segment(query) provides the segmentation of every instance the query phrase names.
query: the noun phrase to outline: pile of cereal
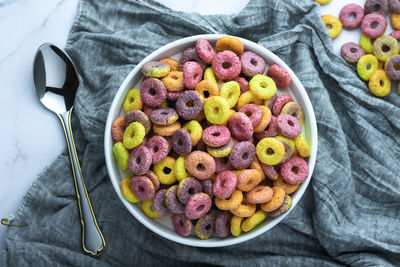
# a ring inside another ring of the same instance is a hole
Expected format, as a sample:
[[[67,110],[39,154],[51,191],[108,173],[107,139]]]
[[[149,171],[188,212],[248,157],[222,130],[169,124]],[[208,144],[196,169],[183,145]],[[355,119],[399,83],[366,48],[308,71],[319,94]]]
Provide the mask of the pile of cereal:
[[[131,203],[141,202],[142,211],[150,218],[171,217],[176,231],[181,236],[190,236],[194,222],[195,233],[200,238],[238,236],[253,229],[267,218],[275,218],[287,212],[292,204],[291,196],[308,176],[309,171],[307,162],[303,159],[310,156],[310,148],[300,131],[304,120],[303,109],[288,95],[276,95],[277,89],[288,89],[292,80],[285,70],[276,64],[270,65],[265,76],[266,62],[261,56],[251,51],[244,51],[244,44],[237,37],[225,36],[217,40],[215,50],[207,40],[199,39],[195,46],[184,49],[179,61],[169,58],[145,63],[142,68],[144,78],[139,89],[130,89],[123,103],[124,115],[115,119],[112,125],[112,136],[115,141],[113,152],[120,169],[129,171],[133,174],[123,179],[120,184],[122,195]]]
[[[345,43],[341,48],[341,56],[348,62],[356,65],[358,74],[362,80],[369,82],[369,88],[372,94],[379,97],[387,96],[391,90],[391,81],[400,81],[400,58],[398,44],[400,37],[400,2],[397,0],[367,0],[363,8],[356,4],[348,4],[341,9],[338,19],[330,15],[323,15],[322,19],[332,38],[336,38],[342,30],[342,27],[348,29],[355,29],[361,27],[362,34],[360,38],[359,44],[352,42]],[[390,20],[391,24],[395,31],[388,35],[384,34],[387,28],[387,22],[385,17],[389,12],[391,10]],[[398,83],[398,94],[400,94],[400,83]]]

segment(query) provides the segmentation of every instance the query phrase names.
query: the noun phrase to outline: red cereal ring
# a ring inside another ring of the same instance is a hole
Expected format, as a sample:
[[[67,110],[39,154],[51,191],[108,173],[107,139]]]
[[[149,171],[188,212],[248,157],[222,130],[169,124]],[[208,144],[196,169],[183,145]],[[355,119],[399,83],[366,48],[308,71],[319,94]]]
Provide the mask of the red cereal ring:
[[[198,83],[201,81],[202,77],[203,71],[201,67],[198,63],[191,61],[187,62],[186,62],[183,68],[184,85],[189,89],[195,89]]]
[[[265,70],[266,66],[265,60],[259,55],[251,51],[245,51],[240,57],[241,64],[242,68],[242,73],[247,76],[252,77],[258,74],[263,74]]]
[[[231,138],[230,132],[228,128],[226,126],[220,125],[213,125],[211,126],[206,128],[203,132],[202,139],[206,145],[207,145],[211,147],[219,147],[227,144]]]
[[[251,122],[253,127],[257,126],[260,121],[261,121],[262,115],[262,110],[258,105],[254,104],[247,104],[240,108],[239,112],[241,112],[248,116]]]
[[[309,168],[308,165],[306,161],[300,157],[296,156],[292,156],[292,158],[285,162],[281,167],[281,174],[283,178],[287,183],[294,184],[300,183],[304,181],[308,176],[309,172]]]
[[[247,80],[245,78],[241,77],[237,77],[237,78],[233,80],[237,82],[238,82],[238,83],[240,87],[241,94],[242,94],[250,90],[249,88],[249,84]]]
[[[299,121],[294,117],[290,115],[286,114],[280,114],[277,119],[278,127],[279,130],[282,135],[288,138],[293,139],[297,137],[301,132],[301,127]]]
[[[236,112],[229,120],[229,128],[231,132],[231,133],[238,141],[247,140],[253,135],[254,129],[253,131],[253,126],[251,121],[246,114],[245,114],[241,112]]]
[[[202,60],[208,64],[211,64],[213,60],[216,55],[216,52],[208,41],[204,39],[199,39],[196,43],[196,51],[198,55]]]
[[[130,188],[136,197],[142,201],[149,200],[153,198],[155,194],[155,189],[153,184],[151,180],[148,178],[144,176],[135,176],[131,179],[130,184]]]
[[[158,135],[155,135],[148,140],[146,146],[150,151],[152,155],[152,163],[154,164],[158,163],[162,161],[167,157],[169,152],[170,152],[170,147],[168,142],[166,138]]]
[[[212,203],[211,199],[207,194],[203,193],[197,193],[190,197],[185,207],[185,214],[187,218],[193,220],[193,219],[197,219],[201,217],[206,214],[211,209]]]
[[[274,116],[278,116],[280,114],[283,107],[286,103],[290,102],[294,102],[293,98],[291,96],[287,95],[281,95],[279,96],[278,96],[274,103],[272,110],[271,110]]]
[[[231,171],[227,170],[219,173],[216,177],[214,181],[213,188],[213,192],[216,198],[225,199],[230,197],[235,189],[237,184],[237,177],[235,173]]]
[[[234,52],[227,50],[218,53],[215,57],[212,63],[212,67],[213,71],[218,78],[225,80],[232,80],[236,78],[237,78],[241,71],[241,63],[239,58]]]
[[[266,75],[273,79],[278,89],[288,89],[291,83],[291,78],[288,72],[280,66],[276,64],[272,64],[269,68]]]

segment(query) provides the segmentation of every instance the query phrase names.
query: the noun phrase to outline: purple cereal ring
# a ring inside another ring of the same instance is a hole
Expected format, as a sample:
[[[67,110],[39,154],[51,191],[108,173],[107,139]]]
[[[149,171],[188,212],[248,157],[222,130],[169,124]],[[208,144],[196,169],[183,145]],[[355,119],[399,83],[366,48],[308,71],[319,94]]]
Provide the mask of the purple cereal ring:
[[[196,150],[203,151],[207,151],[205,143],[204,144],[203,140],[200,139],[200,140],[196,146]]]
[[[347,62],[352,63],[357,63],[360,58],[365,55],[365,52],[363,48],[362,48],[357,44],[353,42],[349,42],[342,45],[340,54]]]
[[[235,173],[231,171],[227,170],[219,173],[216,177],[214,181],[213,188],[213,193],[217,198],[224,199],[228,198],[233,194],[231,193],[235,190],[237,183],[237,177]]]
[[[155,107],[151,107],[147,105],[144,104],[143,107],[143,111],[147,117],[148,116],[149,116],[151,112],[152,111],[156,109]]]
[[[211,64],[213,60],[216,55],[216,52],[208,41],[204,39],[199,39],[196,43],[196,51],[198,55],[205,63],[210,64]]]
[[[178,186],[177,195],[179,200],[182,204],[186,204],[191,197],[195,194],[202,192],[203,188],[201,182],[196,179],[192,177],[191,177],[181,180]]]
[[[167,92],[166,88],[163,83],[159,79],[153,78],[149,78],[142,82],[140,89],[140,95],[144,104],[151,107],[157,107],[161,105],[166,99]]]
[[[131,150],[128,162],[129,164],[129,168],[134,175],[141,175],[147,172],[149,169],[151,165],[152,161],[152,154],[150,150],[146,147],[142,145],[141,145]]]
[[[179,130],[175,131],[172,137],[172,148],[178,155],[182,156],[186,155],[190,153],[192,149],[192,140],[190,135],[186,130],[182,129],[177,129]]]
[[[243,113],[249,118],[252,123],[253,128],[254,127],[260,123],[262,116],[262,110],[258,105],[254,104],[247,104],[245,105],[238,111]]]
[[[296,138],[301,132],[301,127],[299,121],[294,117],[290,115],[286,114],[282,114],[277,117],[278,128],[281,134],[286,137],[292,139]]]
[[[155,135],[149,139],[146,145],[146,147],[150,150],[152,157],[152,163],[154,164],[158,163],[162,161],[167,157],[170,150],[170,146],[166,138],[161,136]]]
[[[243,141],[235,145],[235,147],[234,147],[229,155],[229,160],[234,168],[239,169],[243,169],[247,168],[251,164],[254,159],[255,153],[255,147],[253,143],[247,141]]]
[[[152,209],[156,212],[161,216],[163,217],[172,216],[173,214],[169,209],[164,206],[164,205],[166,198],[165,194],[167,190],[168,189],[161,189],[156,192],[152,201]]]
[[[383,16],[386,16],[389,10],[389,5],[388,0],[367,0],[364,5],[364,10],[366,15],[367,14],[374,13],[379,14]]]
[[[193,195],[192,195],[188,201],[185,207],[185,214],[187,218],[192,220],[194,219],[198,219],[203,216],[210,210],[212,205],[212,201],[210,197],[205,193],[198,193]]]
[[[240,57],[241,65],[242,69],[242,73],[247,76],[252,77],[258,74],[263,74],[265,70],[266,66],[265,60],[259,55],[251,51],[245,51]]]
[[[227,157],[223,157],[217,158],[214,157],[215,162],[216,166],[216,171],[215,171],[217,174],[222,172],[223,171],[227,170],[231,170],[234,168]]]
[[[227,144],[231,138],[231,135],[229,130],[226,126],[220,125],[213,125],[211,126],[206,128],[203,132],[202,139],[207,146],[214,147],[219,147],[223,146]]]
[[[279,130],[278,128],[277,119],[275,116],[271,116],[271,120],[267,127],[264,131],[259,133],[255,133],[254,135],[256,139],[261,140],[264,138],[269,137],[273,137],[277,135],[278,135]]]
[[[127,127],[133,122],[138,122],[142,124],[145,128],[146,133],[148,133],[149,132],[151,128],[151,124],[149,119],[148,117],[143,111],[139,110],[131,110],[133,111],[129,111],[124,117],[125,127]]]
[[[279,177],[279,175],[276,169],[276,166],[264,164],[265,163],[261,163],[261,167],[265,175],[271,180],[277,180]]]
[[[227,50],[225,50],[225,51],[217,53],[212,63],[212,67],[213,71],[218,78],[225,80],[232,80],[236,78],[237,78],[241,71],[241,63],[239,58],[234,52]]]
[[[149,200],[153,198],[155,194],[155,189],[153,184],[151,180],[148,178],[144,176],[135,176],[131,179],[130,183],[130,187],[131,191],[135,194],[136,197],[142,201]]]
[[[184,119],[186,120],[190,120],[195,118],[203,109],[203,103],[201,99],[200,94],[194,91],[190,90],[185,92],[178,98],[178,99],[176,103],[176,110],[179,116]]]
[[[344,6],[341,10],[339,15],[339,19],[341,22],[343,27],[349,29],[353,29],[358,28],[361,24],[362,20],[364,17],[364,9],[360,6],[356,4],[352,3]]]
[[[195,232],[198,238],[199,237],[201,239],[206,239],[211,238],[215,231],[215,222],[216,216],[213,214],[207,214],[203,216],[196,222],[195,228]]]
[[[185,207],[178,199],[177,195],[178,185],[173,185],[175,186],[172,186],[166,191],[165,196],[166,194],[166,198],[165,200],[167,208],[172,212],[176,214],[184,214]]]
[[[213,192],[213,184],[212,180],[208,179],[206,180],[202,180],[201,183],[203,188],[203,192],[210,196],[211,200],[214,197]]]
[[[267,100],[264,104],[265,105],[272,111],[273,107],[274,104],[278,96],[275,93],[271,98]]]
[[[165,108],[159,108],[154,110],[150,112],[150,116],[149,117],[151,121],[155,124],[163,126],[171,125],[177,121],[179,117],[175,109],[167,107],[163,107]]]
[[[249,84],[247,80],[245,78],[241,77],[237,77],[237,78],[233,80],[237,82],[238,82],[238,83],[240,87],[241,94],[242,94],[250,90],[249,88]]]
[[[150,179],[152,182],[155,188],[155,192],[156,191],[158,190],[160,186],[160,182],[158,178],[154,172],[150,170],[149,170],[144,174],[142,175]]]
[[[251,121],[247,116],[247,115],[241,112],[236,112],[229,120],[229,128],[233,137],[240,141],[247,140],[253,135],[254,131],[253,126]]]
[[[190,235],[191,234],[192,224],[191,220],[187,219],[184,214],[174,214],[172,218],[174,227],[176,232],[177,233],[182,236],[185,237]]]
[[[272,110],[271,110],[274,116],[278,116],[280,114],[283,107],[286,103],[290,102],[294,102],[293,98],[291,96],[287,95],[281,95],[279,96],[278,96],[274,103]]]
[[[281,174],[284,180],[288,183],[293,184],[297,184],[302,182],[307,178],[309,173],[309,169],[308,165],[306,161],[300,157],[296,156],[294,156],[286,162],[282,164],[281,169]]]
[[[182,90],[180,91],[167,91],[167,99],[171,101],[176,101],[185,91],[186,90]]]
[[[222,239],[229,237],[231,234],[230,227],[231,229],[231,220],[233,215],[228,211],[223,211],[217,215],[215,222],[215,236]]]
[[[400,64],[400,55],[395,55],[391,57],[390,57],[387,62],[385,68],[386,72],[390,79],[397,81],[400,81],[400,70],[399,70],[395,68],[396,64],[398,67]]]
[[[372,13],[365,16],[362,21],[361,26],[362,33],[366,36],[370,38],[376,38],[382,35],[383,35],[386,30],[387,24],[385,17],[379,14],[373,13]]]
[[[291,78],[289,74],[285,69],[280,66],[276,64],[273,64],[268,68],[267,75],[268,76],[273,79],[278,89],[288,89],[291,83]]]
[[[190,47],[188,48],[187,48],[183,51],[181,56],[179,60],[179,69],[182,71],[186,62],[193,61],[199,64],[203,71],[206,67],[206,64],[198,55],[195,47]]]
[[[396,13],[400,13],[400,2],[397,0],[389,0],[389,6],[392,12]]]
[[[115,119],[112,124],[111,131],[113,139],[117,142],[122,142],[123,140],[123,135],[126,127],[125,124],[124,120],[124,116],[120,116]]]
[[[184,82],[185,87],[189,89],[195,89],[198,83],[201,81],[202,77],[203,71],[201,67],[198,63],[191,61],[187,62],[186,62],[183,68],[183,72]]]

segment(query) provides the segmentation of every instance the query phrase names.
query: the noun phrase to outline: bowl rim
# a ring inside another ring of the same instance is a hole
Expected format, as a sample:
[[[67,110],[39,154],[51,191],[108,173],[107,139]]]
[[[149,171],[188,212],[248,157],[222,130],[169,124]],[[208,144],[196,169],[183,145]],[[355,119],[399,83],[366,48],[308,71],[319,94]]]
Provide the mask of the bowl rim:
[[[144,213],[133,208],[132,204],[125,200],[120,191],[119,186],[120,175],[112,168],[113,164],[113,160],[109,149],[112,149],[111,126],[114,119],[113,113],[120,108],[118,104],[126,88],[138,72],[140,72],[141,68],[144,63],[173,48],[180,45],[193,43],[200,39],[205,39],[212,42],[227,34],[204,34],[200,35],[195,35],[179,39],[169,43],[159,48],[147,56],[136,65],[125,78],[116,93],[108,112],[105,128],[104,141],[104,151],[107,170],[113,187],[121,201],[131,214],[146,227],[160,236],[172,241],[185,245],[197,247],[221,247],[233,245],[247,241],[264,233],[272,228],[283,220],[292,211],[304,194],[305,190],[307,189],[313,173],[316,161],[318,142],[317,124],[313,107],[306,91],[297,76],[285,62],[268,49],[252,41],[239,37],[237,37],[244,43],[245,47],[257,47],[257,49],[263,51],[264,55],[269,58],[287,71],[298,89],[301,96],[311,116],[306,117],[310,122],[311,147],[311,152],[308,163],[309,167],[309,175],[297,191],[296,195],[293,199],[292,208],[287,212],[263,226],[253,230],[243,235],[229,239],[207,240],[195,240],[180,236],[177,233],[171,234],[163,230],[155,225],[146,221]]]

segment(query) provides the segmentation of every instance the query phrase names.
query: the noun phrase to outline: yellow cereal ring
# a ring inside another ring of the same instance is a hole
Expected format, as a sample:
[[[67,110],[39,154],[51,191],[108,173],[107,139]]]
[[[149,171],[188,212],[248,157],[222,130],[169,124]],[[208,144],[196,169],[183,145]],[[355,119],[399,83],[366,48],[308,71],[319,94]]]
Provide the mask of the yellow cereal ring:
[[[332,39],[336,38],[341,32],[342,30],[342,24],[339,19],[331,15],[323,15],[321,17],[324,24],[327,29],[328,32]]]
[[[243,200],[243,194],[242,192],[238,190],[234,190],[230,198],[228,199],[223,199],[215,198],[215,204],[219,210],[231,210],[239,206]]]
[[[328,3],[332,1],[330,0],[313,0],[316,2],[322,5],[328,4]]]
[[[236,110],[240,110],[243,106],[247,104],[252,103],[259,105],[263,104],[262,103],[262,99],[257,99],[254,97],[252,92],[248,91],[240,95],[236,105]]]
[[[252,215],[249,218],[245,219],[241,225],[241,229],[245,232],[247,232],[253,229],[258,225],[264,221],[266,217],[266,212],[263,211],[263,210],[259,210]]]
[[[304,158],[310,156],[310,147],[307,142],[303,135],[301,133],[294,139],[295,147],[299,155]]]
[[[212,67],[208,67],[204,72],[204,80],[208,80],[214,83],[218,86],[218,83],[217,83],[215,75],[212,69]]]
[[[229,109],[230,111],[229,105],[226,99],[220,96],[213,96],[209,98],[205,101],[204,108],[204,112],[207,120],[213,124],[223,124],[228,120],[230,113]]]
[[[362,34],[359,40],[359,44],[364,50],[366,54],[371,54],[373,51],[373,45],[371,39],[363,34]]]
[[[159,218],[161,217],[157,212],[153,210],[152,205],[152,200],[145,200],[147,201],[142,201],[142,209],[145,214],[150,218]]]
[[[397,93],[400,97],[400,83],[398,83],[398,84],[397,88],[398,86],[397,91]]]
[[[235,142],[231,139],[230,140],[226,145],[219,147],[211,147],[207,146],[206,148],[208,153],[212,156],[216,158],[219,158],[228,156],[231,152],[234,146],[235,146]]]
[[[237,207],[235,208],[230,210],[231,213],[236,216],[241,217],[249,217],[253,215],[255,213],[256,209],[256,204],[246,203],[241,204]]]
[[[224,83],[220,89],[220,96],[224,97],[228,102],[230,106],[230,108],[233,108],[236,104],[240,95],[240,86],[237,82],[233,81],[228,82]]]
[[[257,170],[253,169],[243,169],[237,176],[237,189],[242,190],[240,191],[247,192],[253,190],[260,183],[262,179],[262,177],[261,173]],[[244,217],[249,217],[247,216],[241,216]]]
[[[199,114],[192,120],[194,120],[199,122],[204,120],[206,118],[204,112],[204,110],[201,110]]]
[[[369,82],[369,86],[370,92],[376,96],[381,97],[387,96],[390,93],[391,89],[391,81],[384,70],[377,70],[371,74]]]
[[[278,187],[283,189],[287,195],[291,194],[298,190],[299,186],[300,188],[301,183],[295,184],[291,184],[287,183],[283,180],[282,176],[279,176],[278,179],[273,181],[273,185],[274,187]]]
[[[188,177],[190,176],[186,170],[185,165],[185,157],[183,156],[181,156],[177,158],[174,165],[174,169],[173,170],[176,177],[176,178],[179,182]]]
[[[176,182],[177,180],[176,176],[173,170],[174,170],[176,160],[174,158],[167,156],[164,160],[160,162],[153,165],[153,171],[159,179],[161,184],[170,185]]]
[[[261,209],[266,212],[270,212],[275,210],[279,208],[284,202],[286,194],[284,190],[285,189],[283,189],[279,187],[273,187],[272,189],[274,193],[273,197],[272,198],[269,202],[261,204]]]
[[[260,121],[254,128],[254,132],[257,133],[264,131],[269,124],[271,120],[272,114],[270,109],[266,106],[259,105],[261,106],[259,106],[262,110],[262,116]]]
[[[127,149],[125,148],[121,142],[116,142],[118,143],[115,143],[112,150],[115,158],[119,166],[122,170],[127,170],[129,166],[128,161],[129,157],[129,153]]]
[[[153,129],[155,134],[162,136],[172,136],[175,132],[177,130],[181,128],[181,123],[180,125],[179,121],[176,121],[176,122],[170,125],[166,126],[162,126],[154,124],[153,125]]]
[[[125,130],[123,137],[123,143],[124,147],[128,149],[132,149],[136,147],[142,143],[146,133],[144,127],[141,123],[137,122],[132,122]]]
[[[229,50],[233,52],[238,55],[242,54],[244,50],[244,45],[238,38],[231,36],[222,36],[224,37],[220,37],[217,41],[215,47],[218,52],[221,52],[225,50]]]
[[[236,237],[240,235],[242,232],[241,225],[244,218],[243,217],[233,216],[231,220],[231,224],[230,231],[231,229],[231,234]]]
[[[197,120],[192,120],[188,122],[184,124],[184,125],[182,128],[187,131],[190,135],[192,140],[192,146],[195,146],[199,142],[202,137],[202,134],[203,130],[200,124]]]
[[[219,85],[225,82],[221,79],[217,77],[216,76],[216,80],[218,84]]]
[[[174,92],[183,90],[185,87],[184,85],[183,72],[179,71],[171,71],[167,76],[161,79],[165,86],[168,91]]]
[[[142,109],[143,105],[143,103],[140,94],[140,90],[138,89],[131,89],[127,94],[124,100],[123,107],[125,113],[127,113],[132,110],[138,110]]]
[[[130,183],[132,176],[126,176],[120,183],[120,187],[121,193],[126,200],[132,203],[137,203],[140,201],[136,196],[131,190],[130,187]]]
[[[285,148],[281,141],[277,139],[268,137],[263,139],[257,144],[256,149],[256,153],[259,160],[263,163],[269,165],[275,165],[281,162],[284,157],[285,153]]]
[[[362,56],[357,63],[357,70],[359,77],[365,81],[367,81],[369,80],[372,73],[378,69],[378,60],[374,55],[368,54],[363,56]]]
[[[203,102],[212,96],[218,96],[219,94],[218,86],[213,82],[209,80],[203,80],[196,85],[195,91],[199,93],[201,98]]]
[[[167,107],[168,107],[168,104],[166,99],[161,105],[160,107],[162,108]]]
[[[267,76],[260,74],[256,74],[249,82],[250,93],[251,92],[252,92],[253,96],[259,99],[268,99],[272,97],[276,93],[277,89],[277,87],[273,79]]]
[[[254,157],[253,161],[252,162],[249,167],[251,169],[257,170],[261,174],[261,178],[263,181],[266,177],[264,173],[257,157]]]

